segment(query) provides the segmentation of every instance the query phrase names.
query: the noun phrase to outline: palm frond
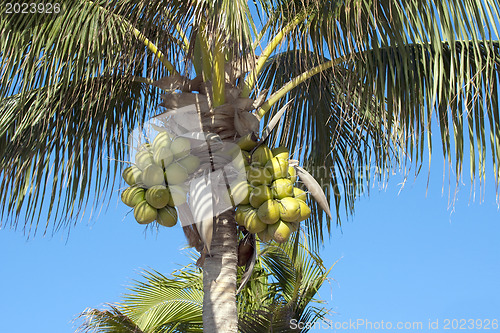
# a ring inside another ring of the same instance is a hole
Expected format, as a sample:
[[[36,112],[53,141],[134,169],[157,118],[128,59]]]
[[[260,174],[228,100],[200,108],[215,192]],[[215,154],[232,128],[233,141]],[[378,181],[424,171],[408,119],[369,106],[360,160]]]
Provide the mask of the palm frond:
[[[404,162],[406,168],[414,163],[418,172],[424,156],[425,140],[432,153],[431,130],[433,109],[439,124],[444,155],[450,164],[454,159],[457,182],[460,177],[465,154],[464,145],[468,134],[471,176],[472,182],[478,173],[483,182],[488,138],[497,185],[500,178],[498,148],[499,144],[498,63],[500,56],[498,45],[498,28],[500,5],[493,1],[471,1],[466,4],[460,1],[422,3],[414,0],[389,1],[356,1],[352,0],[334,8],[320,19],[306,19],[290,33],[291,42],[284,45],[286,51],[275,55],[269,59],[261,74],[257,88],[275,92],[292,79],[333,58],[333,68],[311,78],[289,92],[275,107],[278,108],[293,99],[293,106],[287,114],[282,131],[274,133],[273,140],[294,150],[310,172],[324,187],[328,198],[335,202],[338,223],[340,223],[340,209],[343,204],[348,214],[353,211],[355,199],[369,188],[374,179],[385,179],[393,168]],[[323,236],[322,217],[314,202],[312,219],[306,223],[316,246]],[[318,1],[310,4],[313,8],[327,5],[327,1]],[[305,7],[295,3],[296,9],[294,15]],[[277,15],[283,15],[283,11],[277,10]],[[314,15],[315,11],[311,10],[307,15]],[[330,230],[330,220],[325,225]]]
[[[23,222],[26,234],[35,233],[40,219],[48,222],[43,226],[45,233],[51,226],[55,230],[71,224],[86,205],[91,192],[96,193],[96,204],[107,195],[106,191],[114,185],[115,176],[121,166],[117,161],[126,159],[127,131],[141,123],[156,103],[157,91],[147,88],[141,83],[164,76],[168,73],[156,56],[148,52],[142,40],[134,37],[132,22],[138,23],[138,15],[146,22],[149,14],[153,23],[159,22],[158,13],[150,11],[137,13],[132,9],[122,16],[118,15],[120,7],[106,1],[81,1],[64,1],[60,15],[10,15],[0,21],[0,145],[2,152],[0,167],[2,178],[1,189],[8,194],[2,197],[2,225],[17,226],[22,212],[26,213],[27,220]],[[178,48],[176,38],[163,31],[160,23],[156,29],[144,32],[149,39],[164,43],[158,45],[169,61],[176,61],[181,53],[172,51]],[[42,207],[45,193],[50,194],[49,207]],[[162,1],[151,2],[152,8],[159,8]],[[102,161],[111,156],[116,162]],[[136,25],[140,30],[148,26]]]
[[[78,316],[77,320],[83,320],[83,322],[78,328],[77,332],[86,333],[100,332],[101,333],[144,333],[129,317],[125,315],[115,306],[111,304],[108,304],[109,310],[88,309]]]
[[[303,329],[295,329],[291,323],[294,318],[298,322],[307,322],[312,324],[324,317],[328,311],[322,307],[314,307],[314,303],[323,303],[316,296],[321,286],[326,280],[330,270],[326,270],[321,259],[300,243],[294,244],[290,242],[279,246],[269,244],[263,249],[259,258],[260,264],[267,274],[267,288],[269,289],[267,302],[258,303],[248,298],[247,302],[239,301],[240,307],[244,305],[243,316],[240,308],[240,319],[239,324],[241,332],[306,332],[312,327],[303,327]],[[261,279],[261,275],[257,273],[257,279]],[[250,285],[254,282],[251,278]]]
[[[166,277],[157,272],[148,271],[142,276],[147,280],[143,282],[137,282],[135,285],[125,297],[123,303],[123,312],[129,316],[143,330],[149,332],[163,332],[166,327],[178,329],[182,327],[188,332],[202,332],[202,311],[203,299],[202,276],[201,272],[191,264],[184,268],[173,273],[171,278]]]

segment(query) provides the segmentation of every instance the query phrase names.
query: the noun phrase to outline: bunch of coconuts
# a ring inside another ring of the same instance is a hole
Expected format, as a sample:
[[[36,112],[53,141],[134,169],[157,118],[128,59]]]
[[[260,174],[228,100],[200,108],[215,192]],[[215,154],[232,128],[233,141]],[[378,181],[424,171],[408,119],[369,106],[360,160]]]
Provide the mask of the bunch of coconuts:
[[[279,243],[286,242],[292,233],[298,229],[300,222],[306,220],[311,215],[311,209],[306,203],[306,192],[294,186],[297,179],[295,168],[289,165],[289,150],[285,147],[270,149],[266,144],[261,144],[251,153],[242,149],[243,161],[244,165],[237,166],[245,168],[247,177],[246,181],[240,181],[230,186],[230,191],[234,201],[238,203],[236,211],[236,219],[237,223],[251,233],[257,234],[260,240],[266,242],[272,239]]]
[[[160,225],[171,227],[177,224],[178,216],[175,206],[186,202],[187,190],[181,185],[187,180],[189,176],[199,168],[200,164],[199,158],[191,154],[191,142],[186,138],[178,136],[173,138],[171,134],[165,131],[158,134],[151,143],[141,144],[135,156],[135,163],[125,169],[122,175],[126,183],[131,186],[122,192],[121,199],[126,205],[133,208],[136,221],[141,224],[148,224],[156,220]]]

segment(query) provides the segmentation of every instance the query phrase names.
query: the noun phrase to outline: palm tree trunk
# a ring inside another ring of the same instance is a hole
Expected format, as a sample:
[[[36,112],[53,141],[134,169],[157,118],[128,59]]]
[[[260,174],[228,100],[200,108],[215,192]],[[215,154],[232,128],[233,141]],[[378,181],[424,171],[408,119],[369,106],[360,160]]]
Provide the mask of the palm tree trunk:
[[[207,255],[203,266],[203,288],[204,292],[203,309],[203,322],[204,332],[217,333],[237,333],[238,321],[236,298],[237,266],[237,238],[236,225],[234,217],[234,212],[230,211],[220,215],[216,220],[212,241],[210,254]]]

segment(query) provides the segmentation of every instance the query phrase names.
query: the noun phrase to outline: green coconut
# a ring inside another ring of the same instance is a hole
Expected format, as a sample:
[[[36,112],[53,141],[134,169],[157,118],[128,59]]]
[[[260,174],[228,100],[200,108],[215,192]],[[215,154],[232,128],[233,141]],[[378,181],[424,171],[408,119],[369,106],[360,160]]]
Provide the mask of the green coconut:
[[[294,187],[293,190],[293,197],[299,200],[301,200],[305,202],[307,198],[307,193],[299,188]]]
[[[280,220],[274,224],[268,226],[268,235],[274,240],[279,243],[283,243],[287,241],[289,238],[292,232],[292,230],[289,223]]]
[[[245,226],[245,217],[247,212],[254,209],[253,208],[253,207],[249,205],[241,205],[237,206],[235,214],[235,219],[239,226]]]
[[[155,185],[150,188],[146,191],[145,198],[148,203],[155,208],[159,209],[165,207],[168,203],[170,199],[170,193],[166,186],[162,185]]]
[[[143,170],[154,162],[153,155],[147,150],[142,150],[138,152],[137,153],[135,157],[135,163],[138,168],[142,170]]]
[[[265,168],[271,172],[273,179],[277,179],[284,178],[288,176],[288,160],[285,160],[279,157],[273,157],[273,158],[269,160],[266,164]]]
[[[158,151],[162,148],[169,148],[171,144],[171,138],[169,133],[167,132],[161,132],[154,138],[153,142],[152,147],[154,151]]]
[[[190,155],[191,145],[190,141],[186,138],[182,137],[176,137],[172,142],[170,148],[174,155],[175,159],[180,159]]]
[[[261,221],[267,224],[273,224],[277,222],[280,218],[280,214],[279,203],[276,201],[271,199],[266,201],[259,206],[257,214]]]
[[[255,208],[259,208],[264,202],[273,198],[272,193],[269,187],[265,185],[259,185],[254,188],[251,192],[249,197],[249,201],[251,205]]]
[[[258,143],[257,141],[258,139],[254,133],[252,132],[242,137],[237,141],[237,145],[239,146],[241,150],[248,151],[252,150],[257,144]]]
[[[272,150],[273,157],[278,157],[284,160],[288,161],[289,157],[289,152],[288,148],[284,147],[285,146],[281,146],[273,149]]]
[[[144,169],[142,175],[142,184],[144,184],[144,186],[148,188],[157,185],[164,185],[164,181],[163,170],[160,166],[153,164],[151,164]]]
[[[142,188],[135,186],[131,186],[123,191],[121,194],[121,199],[123,203],[130,207],[135,207],[139,202],[144,201],[145,197],[145,190]]]
[[[200,165],[200,160],[197,156],[193,155],[189,155],[178,161],[179,165],[181,165],[185,169],[188,174],[191,174],[198,170]]]
[[[255,164],[259,166],[264,167],[269,160],[273,157],[272,151],[270,149],[267,145],[260,145],[253,153],[251,159],[252,164]]]
[[[266,229],[258,233],[257,232],[258,237],[261,242],[267,242],[271,240],[273,238],[269,235],[268,230],[268,228],[266,228]]]
[[[137,222],[141,224],[147,224],[153,222],[157,217],[157,209],[148,204],[146,200],[144,200],[137,204],[134,209],[134,216]]]
[[[182,187],[178,185],[171,185],[167,187],[170,193],[170,198],[168,204],[169,206],[174,207],[182,204],[186,202],[187,198],[187,191]]]
[[[154,151],[153,158],[154,162],[159,166],[165,168],[173,162],[174,156],[170,148],[166,147],[160,147],[159,149]]]
[[[279,208],[281,220],[285,221],[286,222],[298,222],[300,218],[300,204],[299,200],[296,199],[291,197],[286,197],[280,200]]]
[[[295,183],[297,180],[297,176],[295,168],[293,166],[289,166],[288,169],[288,176],[287,178],[291,180],[292,183]]]
[[[123,171],[122,176],[126,183],[131,186],[141,182],[141,178],[142,172],[137,166],[133,165],[129,167],[128,167]]]
[[[257,214],[257,209],[252,209],[254,210],[250,210],[245,213],[245,228],[251,233],[258,233],[263,231],[267,228],[267,224],[263,223],[259,218]]]
[[[299,200],[298,200],[300,208],[300,218],[299,216],[298,222],[303,221],[310,217],[311,213],[311,209],[310,208],[306,203],[305,201]]]
[[[166,227],[172,227],[177,224],[178,217],[176,209],[172,207],[168,206],[158,210],[157,217],[156,219],[159,224]]]
[[[272,175],[271,173],[268,169],[253,165],[248,168],[247,177],[249,183],[254,186],[260,185],[262,184],[267,185],[271,184],[272,180]]]
[[[165,170],[165,178],[168,184],[171,185],[175,185],[183,183],[187,180],[188,176],[186,169],[177,163],[171,163]]]
[[[281,199],[288,197],[292,197],[293,195],[293,185],[290,179],[277,179],[272,183],[271,188],[274,198]]]
[[[236,181],[230,185],[230,190],[234,205],[245,205],[249,204],[249,199],[252,188],[250,184],[247,183],[249,182],[243,181]]]

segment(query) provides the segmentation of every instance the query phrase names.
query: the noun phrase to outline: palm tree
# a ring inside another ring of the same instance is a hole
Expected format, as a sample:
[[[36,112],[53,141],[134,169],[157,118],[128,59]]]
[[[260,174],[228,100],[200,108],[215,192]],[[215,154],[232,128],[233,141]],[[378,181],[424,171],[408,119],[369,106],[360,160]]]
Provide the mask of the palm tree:
[[[319,320],[323,319],[327,311],[324,307],[311,305],[311,303],[324,304],[316,296],[322,284],[326,281],[331,268],[327,270],[318,255],[309,251],[301,244],[297,247],[289,243],[280,246],[268,244],[261,252],[249,281],[238,296],[239,331],[243,333],[270,332],[307,332]],[[202,316],[203,300],[203,279],[201,271],[191,263],[167,277],[156,271],[147,271],[143,273],[144,282],[136,282],[120,304],[109,304],[107,310],[88,309],[79,316],[81,323],[78,331],[83,333],[90,332],[114,333],[121,332],[139,333],[156,332],[203,332]],[[299,323],[310,323],[302,329],[296,329]]]
[[[356,196],[365,190],[373,177],[381,179],[395,166],[421,165],[425,152],[432,154],[431,134],[435,121],[439,129],[444,157],[455,167],[457,182],[461,178],[467,139],[469,144],[470,178],[484,180],[486,157],[490,149],[497,186],[500,173],[500,127],[498,94],[499,44],[498,28],[500,5],[494,0],[450,1],[385,0],[303,1],[257,0],[254,8],[242,0],[190,0],[186,1],[140,0],[61,1],[60,13],[21,15],[3,13],[0,25],[0,141],[2,149],[2,226],[21,227],[28,234],[71,226],[83,213],[91,193],[95,193],[94,205],[101,203],[115,186],[115,177],[126,157],[126,134],[151,116],[161,93],[151,83],[166,91],[162,105],[170,109],[194,103],[203,119],[204,131],[218,134],[224,140],[235,140],[258,128],[257,119],[266,125],[274,111],[290,102],[282,127],[270,134],[268,141],[290,147],[324,188],[326,197],[334,203],[339,223],[343,207],[351,213]],[[204,328],[211,332],[235,332],[237,328],[236,289],[237,239],[233,211],[219,216],[215,224],[211,255],[204,263]],[[312,246],[318,246],[331,226],[316,203],[312,202],[313,217],[306,222]],[[111,155],[114,160],[109,162],[101,157]]]

